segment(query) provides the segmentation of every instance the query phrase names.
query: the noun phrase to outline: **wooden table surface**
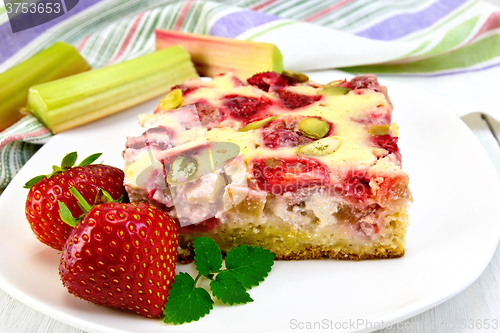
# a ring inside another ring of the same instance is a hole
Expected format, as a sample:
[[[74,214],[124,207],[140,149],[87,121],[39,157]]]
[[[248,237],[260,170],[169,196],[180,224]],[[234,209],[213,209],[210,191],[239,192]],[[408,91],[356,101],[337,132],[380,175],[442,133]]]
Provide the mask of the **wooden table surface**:
[[[444,333],[467,332],[500,332],[500,247],[498,247],[490,263],[481,276],[471,285],[456,296],[441,304],[427,311],[400,323],[397,328],[380,330],[376,333],[426,333],[435,332]],[[62,323],[42,314],[18,301],[0,289],[0,333],[86,333],[86,332]],[[462,118],[478,139],[489,155],[496,169],[498,175],[500,176],[500,123],[492,118],[480,113],[473,113]],[[495,329],[479,327],[478,323],[483,325],[487,322],[491,323],[496,319],[499,326]],[[487,0],[487,1],[500,6],[500,0]],[[460,326],[467,326],[462,330]]]

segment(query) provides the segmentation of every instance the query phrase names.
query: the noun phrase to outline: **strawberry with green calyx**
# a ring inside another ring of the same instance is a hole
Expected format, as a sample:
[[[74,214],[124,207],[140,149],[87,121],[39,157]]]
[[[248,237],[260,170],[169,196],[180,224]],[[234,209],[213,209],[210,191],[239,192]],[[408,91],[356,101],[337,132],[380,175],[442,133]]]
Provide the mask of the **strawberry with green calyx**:
[[[126,204],[115,202],[101,203],[91,207],[75,188],[69,188],[83,209],[87,211],[78,223],[64,203],[60,202],[62,219],[75,226],[62,250],[59,273],[64,286],[74,295],[90,302],[108,307],[133,311],[145,317],[155,318],[161,316],[174,278],[177,255],[178,234],[174,221],[164,212],[146,203],[130,203]],[[102,191],[105,198],[113,199],[106,191]]]
[[[98,194],[96,197],[96,202],[92,206],[88,204],[84,197],[80,194],[76,188],[70,186],[69,191],[77,200],[78,205],[84,213],[81,215],[75,218],[67,206],[62,201],[58,201],[59,210],[59,214],[62,221],[68,225],[74,227],[82,220],[86,213],[90,211],[92,207],[99,203],[113,202],[116,203],[123,203],[123,196],[115,200],[107,191],[98,188]]]
[[[226,252],[224,268],[221,251],[213,240],[207,237],[196,237],[193,241],[195,256],[195,265],[198,273],[195,279],[187,273],[175,274],[178,239],[178,234],[175,223],[166,213],[146,203],[134,203],[124,204],[117,202],[100,203],[92,208],[74,187],[68,190],[77,198],[85,213],[82,217],[74,218],[63,202],[59,203],[61,218],[66,222],[75,226],[62,251],[59,272],[63,285],[74,295],[93,303],[113,308],[129,310],[146,317],[155,318],[165,315],[164,322],[178,324],[195,321],[208,314],[213,308],[214,302],[209,292],[204,288],[197,286],[199,279],[208,279],[211,294],[225,304],[242,304],[254,301],[246,291],[260,284],[271,270],[275,255],[269,251],[260,247],[241,245]],[[103,197],[107,200],[114,200],[103,190]]]
[[[115,199],[127,194],[123,185],[124,175],[123,171],[117,168],[101,164],[92,164],[101,154],[93,154],[82,161],[79,165],[75,166],[77,158],[77,153],[73,152],[66,155],[63,159],[60,166],[54,166],[51,174],[34,177],[26,183],[24,187],[30,189],[27,198],[25,208],[26,217],[35,236],[43,243],[57,250],[61,250],[68,237],[72,227],[60,220],[58,201],[64,202],[73,216],[80,216],[83,212],[79,206],[76,199],[69,191],[70,186],[77,187],[82,195],[89,204],[94,204],[98,196],[100,188],[108,192]]]

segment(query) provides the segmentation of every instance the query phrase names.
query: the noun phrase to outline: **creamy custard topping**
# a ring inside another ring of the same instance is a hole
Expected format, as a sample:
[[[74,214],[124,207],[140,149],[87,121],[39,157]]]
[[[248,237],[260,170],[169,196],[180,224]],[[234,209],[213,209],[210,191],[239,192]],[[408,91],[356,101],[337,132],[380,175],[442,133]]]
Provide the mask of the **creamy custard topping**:
[[[189,85],[202,86],[184,97],[183,105],[188,105],[200,100],[204,100],[217,107],[224,107],[221,97],[231,94],[239,94],[258,98],[264,96],[275,103],[264,110],[266,116],[278,115],[277,121],[285,116],[306,117],[321,117],[333,124],[333,136],[340,140],[341,144],[337,150],[329,154],[313,157],[329,166],[335,167],[343,164],[372,165],[376,162],[378,156],[385,153],[384,149],[375,147],[371,141],[372,136],[368,131],[372,124],[389,125],[385,120],[390,119],[392,108],[383,93],[367,89],[350,90],[346,95],[331,96],[323,93],[322,89],[304,85],[290,87],[287,89],[299,95],[314,96],[320,95],[322,99],[307,106],[291,110],[283,106],[275,94],[265,92],[253,86],[236,86],[240,84],[230,73],[208,82],[203,82],[199,80],[190,80]],[[243,154],[247,160],[255,156],[260,158],[291,156],[295,155],[296,149],[289,147],[274,149],[266,147],[263,142],[261,133],[264,128],[242,132],[236,132],[247,124],[233,119],[229,119],[220,123],[230,127],[213,128],[204,135],[208,141],[219,141],[232,142],[238,144]],[[264,116],[258,116],[253,119],[259,120]]]
[[[190,80],[175,88],[182,90],[182,99],[165,108],[165,102],[151,115],[139,115],[139,123],[147,130],[141,137],[129,138],[124,154],[126,170],[125,184],[132,200],[147,200],[167,210],[184,225],[192,218],[197,226],[180,232],[216,230],[217,221],[233,226],[254,225],[272,229],[265,223],[272,220],[286,229],[275,233],[301,235],[323,233],[320,243],[337,232],[359,234],[358,242],[383,238],[384,231],[390,238],[392,227],[384,226],[389,217],[405,209],[411,195],[407,187],[408,177],[401,169],[401,158],[397,144],[397,126],[391,123],[392,105],[384,88],[379,85],[375,76],[368,75],[324,85],[309,81],[297,82],[278,74],[270,72],[256,75],[244,83],[231,73],[219,76],[210,81]],[[221,143],[235,143],[240,149],[240,164],[222,162],[218,172],[214,162],[214,152],[209,151]],[[184,178],[196,175],[191,182],[173,184],[168,181],[176,170],[181,170]],[[172,209],[176,201],[186,203],[177,212]],[[208,171],[204,172],[201,161],[209,161]]]

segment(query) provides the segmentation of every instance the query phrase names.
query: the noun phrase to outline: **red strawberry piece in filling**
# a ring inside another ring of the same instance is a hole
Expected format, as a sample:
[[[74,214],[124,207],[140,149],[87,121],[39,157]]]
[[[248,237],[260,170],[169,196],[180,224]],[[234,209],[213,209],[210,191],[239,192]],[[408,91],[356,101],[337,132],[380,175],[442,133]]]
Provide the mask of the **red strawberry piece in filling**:
[[[382,88],[378,81],[377,76],[372,74],[368,74],[366,75],[361,75],[354,78],[349,81],[347,85],[345,85],[347,87],[354,90],[357,89],[370,89],[378,92],[382,92]]]
[[[349,81],[348,81],[345,79],[337,86],[342,87],[349,88],[350,84]]]
[[[276,120],[271,122],[264,127],[262,131],[263,141],[265,146],[270,148],[274,148],[295,147],[315,141],[310,138],[303,136],[301,132],[297,128],[297,122],[289,117]]]
[[[305,137],[295,132],[288,130],[285,129],[277,131],[271,132],[264,136],[264,143],[265,147],[274,148],[295,147],[314,141],[314,140]]]
[[[376,181],[377,187],[375,195],[375,199],[380,206],[385,206],[389,204],[393,201],[403,198],[410,198],[411,194],[409,191],[407,186],[408,182],[408,177],[405,175],[396,175],[398,176],[390,175],[377,175]]]
[[[322,99],[322,95],[305,95],[299,94],[289,91],[285,89],[281,89],[277,92],[282,101],[283,105],[287,108],[292,110],[310,105],[313,103]]]
[[[271,104],[272,106],[272,101],[264,97],[251,97],[232,94],[224,96],[221,100],[222,100],[227,111],[227,115],[246,124],[258,119],[263,119],[267,117],[266,110]]]
[[[184,84],[179,84],[181,85],[177,85],[171,88],[170,91],[177,89],[180,89],[182,93],[183,97],[185,97],[199,88],[199,86],[193,86],[191,87]]]
[[[329,171],[327,167],[318,161],[308,158],[289,157],[291,158],[277,158],[257,159],[252,161],[250,169],[257,183],[257,187],[272,194],[281,195],[286,192],[294,192],[300,189],[315,186],[320,186],[329,184]]]
[[[247,80],[248,84],[255,86],[262,90],[267,92],[277,90],[290,85],[290,82],[282,75],[278,73],[274,72],[265,72],[256,74]]]
[[[376,146],[384,149],[393,154],[400,163],[401,161],[401,154],[399,148],[397,144],[398,140],[398,137],[393,136],[389,134],[386,135],[372,136],[372,141],[375,145]]]
[[[202,126],[210,128],[224,120],[224,114],[216,107],[212,105],[207,101],[202,99],[197,101],[193,103],[197,110],[200,121]]]
[[[131,137],[127,138],[126,148],[139,149],[146,147],[156,148],[160,150],[166,150],[172,147],[170,140],[172,138],[173,134],[172,130],[166,127],[162,126],[158,126],[158,127],[147,129],[141,136],[137,137]]]
[[[346,198],[350,201],[354,203],[362,203],[368,198],[372,197],[372,193],[371,188],[369,184],[370,178],[367,171],[363,170],[349,170],[344,174],[340,190],[334,185],[334,193],[338,194]]]
[[[129,310],[147,318],[156,318],[162,315],[173,282],[177,257],[178,234],[174,221],[165,213],[145,203],[135,203],[125,204],[109,202],[97,205],[90,209],[72,231],[62,251],[59,272],[63,285],[75,296],[96,304],[118,309]]]
[[[370,223],[363,221],[361,221],[358,225],[358,231],[360,231],[367,235],[368,236],[379,233],[380,229],[379,225],[376,223]]]

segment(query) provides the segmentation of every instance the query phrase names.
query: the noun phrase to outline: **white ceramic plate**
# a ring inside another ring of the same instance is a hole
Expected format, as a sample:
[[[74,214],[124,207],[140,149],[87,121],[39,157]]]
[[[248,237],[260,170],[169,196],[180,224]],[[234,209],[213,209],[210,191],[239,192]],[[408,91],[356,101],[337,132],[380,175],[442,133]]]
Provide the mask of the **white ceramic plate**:
[[[411,206],[406,255],[399,259],[355,262],[327,260],[276,262],[267,280],[250,291],[254,303],[233,307],[216,304],[211,314],[196,322],[179,326],[167,325],[160,320],[146,319],[136,315],[96,306],[76,298],[68,293],[59,280],[58,271],[59,254],[35,239],[24,216],[24,204],[27,191],[21,186],[33,176],[48,172],[66,153],[77,150],[81,158],[96,152],[102,152],[105,163],[121,167],[125,137],[140,131],[135,119],[138,113],[151,113],[157,101],[152,101],[86,126],[57,135],[30,160],[0,197],[0,287],[24,303],[53,318],[90,332],[251,332],[285,332],[310,327],[343,331],[366,331],[403,320],[433,307],[458,293],[469,285],[481,274],[491,258],[500,237],[500,225],[498,221],[499,183],[489,158],[468,128],[451,112],[449,107],[430,95],[399,84],[386,82],[395,108],[394,118],[400,126],[400,139],[404,168],[410,175],[410,185],[414,195],[414,202]],[[314,79],[324,82],[336,77],[329,73],[316,73]],[[191,270],[192,266],[179,266],[183,270]]]

